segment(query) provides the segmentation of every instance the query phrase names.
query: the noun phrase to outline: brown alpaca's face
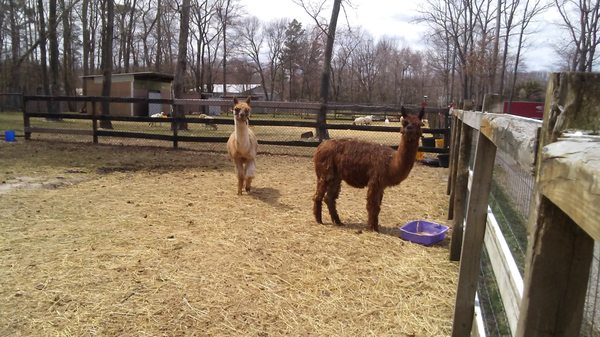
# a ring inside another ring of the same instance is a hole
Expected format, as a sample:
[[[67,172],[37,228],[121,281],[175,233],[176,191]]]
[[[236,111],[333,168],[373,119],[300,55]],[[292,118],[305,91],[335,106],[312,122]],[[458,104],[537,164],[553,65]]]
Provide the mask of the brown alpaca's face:
[[[403,115],[402,128],[401,132],[407,140],[418,141],[421,136],[422,136],[422,132],[421,128],[423,125],[421,118],[422,118],[422,115],[416,116],[418,115]]]
[[[247,123],[248,122],[251,111],[250,102],[250,98],[249,98],[244,102],[239,102],[236,97],[236,99],[234,99],[234,104],[233,111],[235,120],[239,122],[243,122]]]

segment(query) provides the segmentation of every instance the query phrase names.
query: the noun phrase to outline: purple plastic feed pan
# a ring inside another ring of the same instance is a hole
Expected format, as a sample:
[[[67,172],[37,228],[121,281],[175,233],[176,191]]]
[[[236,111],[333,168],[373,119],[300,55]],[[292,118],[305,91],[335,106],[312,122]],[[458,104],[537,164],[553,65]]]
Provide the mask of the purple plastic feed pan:
[[[426,246],[432,245],[444,239],[449,227],[444,225],[422,220],[417,220],[408,222],[400,228],[400,235],[403,239]]]

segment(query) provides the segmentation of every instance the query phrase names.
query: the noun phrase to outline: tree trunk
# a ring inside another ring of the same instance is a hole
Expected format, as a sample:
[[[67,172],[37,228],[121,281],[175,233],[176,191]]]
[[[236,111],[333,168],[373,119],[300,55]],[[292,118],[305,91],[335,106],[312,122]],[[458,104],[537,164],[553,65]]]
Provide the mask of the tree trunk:
[[[174,98],[182,98],[184,91],[184,80],[187,63],[187,47],[189,31],[190,4],[190,0],[183,0],[181,8],[181,13],[180,28],[178,46],[178,54],[175,74],[173,88],[174,94]],[[173,112],[175,117],[184,117],[185,115],[184,107],[181,105],[176,105]],[[183,122],[171,124],[176,128],[180,130],[187,130],[188,128],[187,123]]]
[[[102,96],[107,98],[111,96],[112,74],[112,67],[113,59],[112,55],[113,49],[114,14],[114,0],[106,0],[106,20],[104,24],[102,54],[103,81],[102,88]],[[105,99],[102,103],[102,115],[110,115],[110,105],[109,101]],[[100,127],[106,129],[113,129],[112,124],[110,120],[100,120]]]
[[[20,47],[20,30],[17,23],[17,10],[15,0],[9,1],[10,17],[10,24],[11,46],[12,62],[9,89],[14,92],[21,92],[20,73],[20,64],[18,63]]]
[[[49,0],[49,13],[48,36],[49,48],[50,46],[49,54],[50,58],[49,62],[50,68],[50,93],[52,96],[59,95],[60,91],[58,82],[59,74],[59,53],[57,31],[57,0]],[[52,101],[50,104],[50,113],[59,113],[59,108],[57,102]]]
[[[37,0],[40,24],[40,41],[39,45],[40,49],[40,60],[42,71],[42,86],[41,90],[44,95],[50,95],[48,72],[47,66],[47,62],[46,37],[46,27],[44,11],[43,4],[43,0]]]
[[[90,74],[89,66],[90,44],[90,31],[88,25],[88,18],[89,0],[83,0],[82,5],[82,39],[83,47],[82,45],[83,53],[82,57],[83,61],[83,75],[85,76]],[[83,96],[88,96],[87,87],[87,81],[84,79],[82,83]]]
[[[75,91],[72,84],[74,81],[72,77],[72,70],[73,58],[72,49],[71,12],[71,7],[67,8],[65,4],[65,0],[60,0],[62,15],[63,37],[63,76],[64,94],[70,96],[75,96]],[[70,112],[77,111],[75,102],[67,102],[68,108]]]
[[[317,119],[317,128],[316,133],[320,141],[329,138],[328,130],[326,128],[326,123],[327,105],[329,97],[330,76],[331,68],[331,62],[333,51],[333,46],[335,39],[335,35],[338,17],[342,0],[334,0],[334,3],[328,29],[323,68],[321,77],[320,94],[321,107]]]
[[[157,37],[158,37],[156,49],[156,57],[155,70],[156,72],[160,72],[161,67],[162,51],[162,23],[161,19],[162,11],[162,4],[161,0],[158,0],[157,7],[156,22],[157,20]]]

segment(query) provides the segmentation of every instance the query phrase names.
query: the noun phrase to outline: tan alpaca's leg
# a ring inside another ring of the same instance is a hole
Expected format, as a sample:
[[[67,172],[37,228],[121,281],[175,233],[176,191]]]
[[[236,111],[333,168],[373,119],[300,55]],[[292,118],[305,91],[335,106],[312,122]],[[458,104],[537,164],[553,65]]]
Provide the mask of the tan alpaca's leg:
[[[341,188],[341,179],[336,179],[329,182],[329,184],[327,188],[326,203],[333,223],[337,225],[344,225],[340,220],[336,207],[336,200],[339,196]]]
[[[255,175],[255,171],[256,169],[254,160],[250,160],[252,161],[247,162],[245,168],[245,190],[250,193],[253,178]]]
[[[383,188],[378,187],[380,186],[369,185],[367,195],[368,227],[369,225],[370,229],[376,232],[379,232],[378,217],[383,196]]]
[[[243,164],[241,160],[236,160],[235,165],[236,163],[236,170],[238,182],[237,194],[242,196],[242,191],[245,178]]]
[[[315,194],[313,198],[313,211],[315,219],[317,223],[322,224],[322,202],[325,194],[327,190],[327,181],[323,179],[317,179],[317,186]]]

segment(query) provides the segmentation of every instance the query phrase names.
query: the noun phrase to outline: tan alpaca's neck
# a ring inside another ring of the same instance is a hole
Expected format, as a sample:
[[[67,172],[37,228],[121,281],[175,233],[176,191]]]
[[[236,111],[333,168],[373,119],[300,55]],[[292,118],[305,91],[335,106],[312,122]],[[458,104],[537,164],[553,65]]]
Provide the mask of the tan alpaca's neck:
[[[248,124],[245,122],[239,122],[235,119],[235,135],[239,150],[244,151],[246,151],[250,149],[250,141]]]

